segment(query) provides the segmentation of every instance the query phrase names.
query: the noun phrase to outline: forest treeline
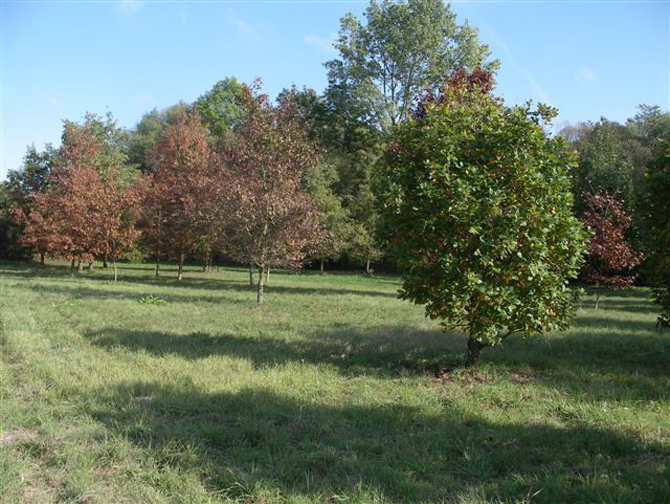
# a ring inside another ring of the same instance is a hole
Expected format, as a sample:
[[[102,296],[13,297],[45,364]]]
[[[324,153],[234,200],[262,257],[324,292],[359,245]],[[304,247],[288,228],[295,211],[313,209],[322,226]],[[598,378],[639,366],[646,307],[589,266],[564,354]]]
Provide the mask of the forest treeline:
[[[28,147],[22,167],[10,171],[0,186],[0,257],[14,259],[51,256],[71,260],[74,267],[92,263],[95,258],[112,263],[122,258],[156,261],[156,275],[162,260],[177,261],[181,279],[183,261],[197,261],[207,268],[216,257],[260,269],[261,299],[263,274],[271,267],[335,264],[364,268],[368,274],[376,263],[395,264],[379,237],[379,186],[387,182],[378,176],[388,161],[388,147],[399,126],[414,119],[423,101],[440,93],[447,78],[457,72],[485,72],[494,84],[499,65],[471,25],[458,22],[450,7],[437,0],[411,0],[370,4],[363,21],[350,14],[341,19],[339,35],[334,44],[339,56],[325,63],[329,86],[322,92],[294,86],[284,89],[274,101],[262,93],[259,83],[242,84],[234,76],[223,79],[191,103],[178,103],[165,109],[148,111],[132,129],[119,128],[112,115],[87,114],[80,121],[64,120],[61,146]],[[656,253],[648,247],[650,233],[668,233],[661,214],[651,212],[655,201],[663,201],[667,175],[664,141],[670,140],[670,114],[655,105],[640,105],[638,113],[623,123],[604,119],[564,126],[558,133],[578,156],[570,169],[575,216],[590,226],[594,236],[582,279],[600,285],[623,286],[645,276],[644,261]]]

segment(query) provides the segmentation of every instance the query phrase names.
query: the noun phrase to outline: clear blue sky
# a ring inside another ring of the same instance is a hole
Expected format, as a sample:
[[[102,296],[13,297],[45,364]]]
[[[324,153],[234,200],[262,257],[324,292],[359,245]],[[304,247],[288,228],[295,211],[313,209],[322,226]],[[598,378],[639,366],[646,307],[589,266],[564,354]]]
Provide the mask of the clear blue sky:
[[[341,16],[350,11],[361,16],[368,2],[226,2],[58,1],[0,0],[2,119],[0,180],[8,170],[19,167],[27,145],[34,142],[39,149],[46,142],[59,143],[62,118],[79,119],[87,111],[103,113],[110,109],[121,126],[132,127],[146,110],[169,106],[180,100],[192,101],[223,77],[234,76],[246,83],[259,76],[272,96],[290,84],[306,85],[321,91],[327,83],[323,62],[335,56],[330,46]],[[622,121],[634,114],[638,103],[658,104],[668,110],[670,103],[670,12],[668,2],[503,1],[497,2],[467,2],[451,4],[461,21],[467,19],[480,29],[481,38],[502,63],[497,90],[510,104],[532,99],[548,102],[560,109],[558,123],[606,118]]]

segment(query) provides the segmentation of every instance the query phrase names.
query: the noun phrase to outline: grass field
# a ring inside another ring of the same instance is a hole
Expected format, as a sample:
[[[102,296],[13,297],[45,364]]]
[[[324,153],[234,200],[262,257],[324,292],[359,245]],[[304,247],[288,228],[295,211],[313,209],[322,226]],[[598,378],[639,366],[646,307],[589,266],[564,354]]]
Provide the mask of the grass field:
[[[510,338],[503,348],[485,350],[476,368],[437,372],[461,362],[466,344],[463,335],[441,333],[435,322],[425,319],[421,308],[395,298],[400,279],[388,276],[369,278],[357,274],[272,273],[264,305],[258,306],[245,270],[228,268],[206,274],[190,269],[180,284],[171,270],[156,280],[150,265],[122,265],[119,283],[110,282],[111,271],[99,269],[71,278],[67,267],[0,263],[0,503],[13,503],[405,503],[670,503],[670,335],[654,329],[656,310],[643,288],[607,294],[596,312],[588,295],[570,331],[530,339]]]

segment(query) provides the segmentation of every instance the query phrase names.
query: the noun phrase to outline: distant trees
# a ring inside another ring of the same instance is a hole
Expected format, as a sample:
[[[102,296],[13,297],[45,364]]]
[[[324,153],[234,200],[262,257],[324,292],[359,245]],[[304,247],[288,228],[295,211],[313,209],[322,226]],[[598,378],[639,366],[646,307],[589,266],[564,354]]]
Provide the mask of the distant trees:
[[[649,164],[649,170],[645,180],[646,191],[640,206],[645,225],[645,239],[647,262],[645,270],[654,289],[655,301],[661,308],[661,313],[658,318],[658,325],[664,327],[670,327],[670,130],[667,131],[659,145],[656,153]]]
[[[642,255],[631,248],[627,242],[627,236],[632,220],[623,208],[622,202],[613,195],[600,189],[594,194],[586,193],[585,198],[585,208],[582,220],[592,232],[588,248],[588,257],[582,269],[581,276],[587,282],[593,284],[597,287],[604,286],[615,288],[621,288],[631,285],[638,276],[632,271],[642,263]],[[599,306],[600,291],[598,291],[596,300],[595,309]]]
[[[266,95],[255,94],[254,89],[245,88],[244,104],[248,118],[237,131],[233,142],[224,149],[222,158],[230,180],[230,216],[228,238],[226,249],[228,255],[239,262],[256,266],[259,271],[257,302],[263,303],[265,275],[269,266],[298,267],[306,257],[309,249],[318,238],[318,210],[313,198],[307,193],[307,179],[319,160],[319,153],[314,143],[309,139],[297,103],[286,96],[273,106]]]
[[[571,215],[572,198],[568,173],[574,161],[563,138],[548,138],[542,128],[556,113],[554,109],[541,105],[535,110],[527,106],[508,107],[488,93],[490,82],[487,72],[457,72],[450,79],[440,95],[423,101],[416,116],[400,126],[391,144],[379,191],[379,211],[382,233],[403,271],[402,297],[425,306],[428,317],[440,320],[445,330],[459,328],[469,334],[467,364],[476,362],[483,348],[501,343],[508,335],[518,333],[525,336],[567,326],[572,310],[572,293],[566,282],[577,275],[585,248],[586,233],[579,221]]]
[[[22,169],[9,171],[7,181],[0,184],[0,257],[24,258],[32,253],[33,249],[20,240],[24,232],[22,216],[28,215],[33,207],[35,196],[44,191],[47,187],[56,155],[56,150],[48,143],[43,151],[38,151],[34,145],[28,147],[26,154],[23,159]],[[35,243],[34,251],[40,255],[40,263],[44,264],[46,249],[44,242],[39,241]]]

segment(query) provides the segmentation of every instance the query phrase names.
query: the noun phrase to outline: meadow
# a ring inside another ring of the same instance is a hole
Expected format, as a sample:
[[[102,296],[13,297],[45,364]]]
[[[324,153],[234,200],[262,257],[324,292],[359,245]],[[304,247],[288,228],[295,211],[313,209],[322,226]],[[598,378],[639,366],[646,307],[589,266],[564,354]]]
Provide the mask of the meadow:
[[[120,264],[119,283],[111,282],[112,271],[99,268],[72,277],[66,264],[36,265],[0,261],[0,497],[1,503],[393,503],[670,503],[670,334],[655,329],[656,309],[644,288],[605,292],[596,311],[593,292],[586,295],[570,330],[526,339],[511,336],[502,347],[485,350],[477,367],[462,368],[466,336],[441,332],[436,322],[425,318],[421,307],[397,299],[399,277],[352,273],[272,272],[263,305],[258,305],[245,269],[223,268],[207,273],[188,267],[183,282],[176,281],[176,267],[165,267],[157,279],[150,264]]]

